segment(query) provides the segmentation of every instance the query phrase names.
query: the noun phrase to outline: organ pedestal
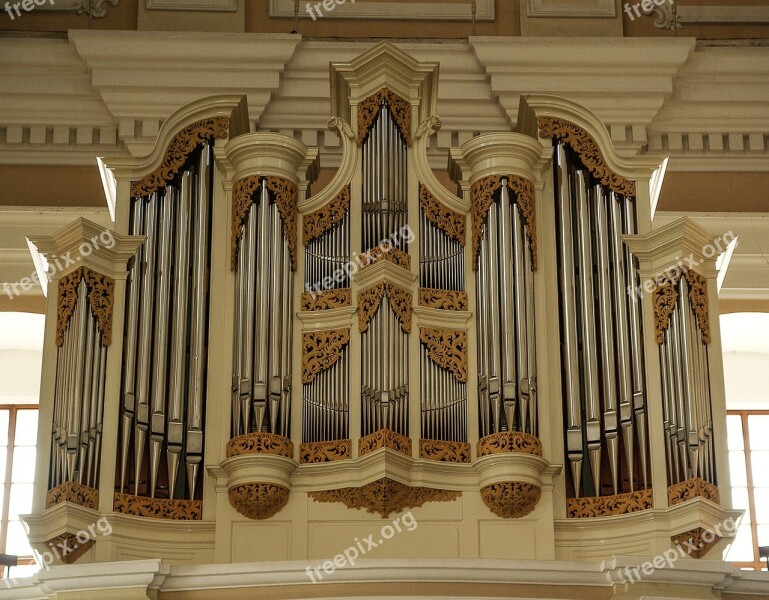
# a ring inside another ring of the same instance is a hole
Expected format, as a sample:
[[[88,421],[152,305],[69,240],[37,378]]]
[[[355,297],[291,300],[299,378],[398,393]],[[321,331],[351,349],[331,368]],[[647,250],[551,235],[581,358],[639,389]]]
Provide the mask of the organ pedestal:
[[[430,138],[442,125],[437,114],[438,64],[418,62],[393,46],[382,43],[351,62],[331,64],[331,128],[340,137],[342,160],[329,184],[315,191],[320,164],[317,150],[281,133],[249,132],[246,99],[228,96],[197,100],[167,119],[150,156],[105,158],[117,184],[114,233],[117,243],[54,278],[46,337],[35,514],[27,518],[36,549],[107,515],[114,533],[90,542],[80,561],[154,557],[189,563],[301,559],[334,556],[356,536],[409,509],[421,524],[407,541],[381,545],[377,556],[585,559],[605,556],[607,539],[616,554],[656,554],[670,547],[676,536],[713,526],[730,515],[723,427],[724,407],[712,258],[640,295],[627,292],[669,269],[676,253],[703,247],[709,237],[687,221],[652,231],[649,181],[660,160],[618,156],[603,125],[592,113],[566,99],[523,97],[517,131],[478,135],[450,153],[449,169],[457,194],[438,181],[428,158]],[[96,226],[80,223],[37,245],[48,256],[79,244]]]

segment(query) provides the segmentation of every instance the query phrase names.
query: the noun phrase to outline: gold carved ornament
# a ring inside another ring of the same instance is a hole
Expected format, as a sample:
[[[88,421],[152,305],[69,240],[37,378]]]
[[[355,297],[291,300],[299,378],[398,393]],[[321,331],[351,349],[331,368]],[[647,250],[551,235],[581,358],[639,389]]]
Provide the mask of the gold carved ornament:
[[[486,486],[481,489],[481,498],[490,511],[501,518],[521,518],[533,511],[542,496],[540,488],[528,483],[518,482],[504,482]]]
[[[50,550],[50,554],[56,557],[59,562],[66,565],[75,563],[81,557],[96,543],[95,539],[89,538],[82,544],[77,537],[81,532],[76,533],[65,532],[46,541],[45,544]]]
[[[56,346],[62,346],[64,342],[64,335],[70,319],[74,313],[78,297],[78,288],[81,281],[85,280],[90,309],[97,322],[97,327],[101,334],[101,343],[104,347],[111,345],[112,323],[112,316],[114,301],[114,279],[91,270],[86,267],[81,267],[59,279],[57,294],[57,309]]]
[[[708,304],[707,281],[702,275],[688,268],[684,273],[689,287],[689,303],[696,316],[699,327],[702,333],[704,343],[709,344],[711,340],[710,333]]]
[[[508,186],[514,194],[525,224],[525,228],[530,250],[532,265],[532,269],[536,271],[538,266],[537,253],[536,219],[535,200],[535,192],[533,183],[522,177],[510,175],[508,178]]]
[[[300,462],[304,464],[307,463],[323,463],[349,459],[351,456],[352,443],[350,439],[345,439],[307,443],[300,444]]]
[[[131,197],[137,197],[146,196],[166,186],[185,163],[192,152],[201,144],[213,138],[218,138],[222,139],[228,136],[229,121],[228,117],[213,117],[198,121],[187,126],[177,133],[169,145],[160,165],[156,170],[139,180],[131,182]]]
[[[52,489],[48,490],[46,497],[45,509],[61,503],[67,502],[88,508],[94,510],[98,510],[98,504],[99,490],[84,486],[71,481],[62,484]]]
[[[350,185],[348,184],[331,200],[320,208],[304,216],[303,221],[303,244],[306,245],[310,242],[318,238],[331,229],[342,220],[349,209],[350,203]]]
[[[338,289],[325,290],[317,292],[303,292],[301,296],[301,305],[303,311],[310,311],[327,310],[349,306],[352,302],[351,288],[336,288]]]
[[[348,343],[350,339],[350,329],[337,329],[303,333],[303,340],[302,382],[306,384],[312,382],[319,373],[329,368],[339,360],[343,349]]]
[[[703,343],[709,344],[711,340],[710,334],[707,287],[707,280],[701,275],[693,270],[682,267],[660,275],[654,279],[657,283],[652,294],[652,300],[654,312],[655,338],[658,344],[664,343],[666,333],[670,325],[670,320],[680,297],[678,286],[681,276],[685,277],[689,287],[688,299],[690,307],[695,313],[698,325],[703,337]]]
[[[406,144],[411,147],[411,116],[412,110],[411,103],[402,98],[394,92],[385,87],[360,102],[357,106],[358,145],[362,145],[367,136],[381,109],[383,101],[391,113]]]
[[[668,487],[668,502],[669,506],[674,506],[696,498],[702,498],[720,505],[720,495],[718,487],[700,478],[695,477]]]
[[[509,431],[506,431],[488,435],[482,438],[478,441],[477,446],[478,457],[481,457],[493,454],[510,453],[525,453],[537,456],[542,456],[542,446],[541,442],[537,437],[523,432]]]
[[[670,325],[670,319],[675,309],[679,296],[677,287],[678,279],[674,276],[666,276],[664,281],[660,279],[653,292],[652,298],[654,313],[655,339],[658,344],[663,344],[665,339],[665,335]]]
[[[471,186],[471,190],[472,206],[471,210],[472,218],[472,240],[473,262],[473,269],[477,270],[483,226],[486,216],[494,200],[495,194],[502,184],[502,177],[498,175],[491,175],[474,182]]]
[[[465,232],[465,216],[447,207],[438,200],[429,190],[425,185],[420,182],[419,187],[419,196],[420,208],[425,217],[442,231],[447,236],[452,239],[459,241],[463,247],[466,241]]]
[[[383,478],[360,487],[350,487],[333,490],[310,492],[309,496],[316,502],[340,502],[352,509],[358,509],[365,508],[368,513],[373,514],[377,513],[383,518],[388,518],[390,514],[400,512],[408,508],[417,508],[431,501],[443,502],[456,500],[463,493],[459,491],[436,489],[421,487],[412,487],[388,478]]]
[[[260,187],[260,176],[249,176],[238,180],[234,183],[232,193],[231,241],[231,270],[235,269],[240,240],[242,233],[242,227],[249,210],[253,203],[253,195]]]
[[[202,520],[202,501],[198,500],[164,499],[152,498],[121,493],[114,493],[113,512],[124,514],[152,518],[170,520]]]
[[[278,513],[288,503],[289,490],[282,486],[270,483],[253,483],[238,485],[228,490],[228,497],[231,505],[241,514],[251,519],[258,520],[268,519]]]
[[[284,234],[287,240],[289,253],[291,257],[291,266],[293,272],[297,267],[297,226],[298,210],[297,205],[298,193],[297,186],[292,182],[286,179],[273,176],[265,178],[265,184],[268,190],[272,192],[274,201],[282,218]]]
[[[265,432],[255,432],[238,436],[232,439],[227,443],[226,450],[226,458],[234,456],[249,454],[268,454],[282,456],[290,458],[293,456],[293,443],[286,437],[271,433]]]
[[[359,255],[358,258],[361,264],[361,269],[364,269],[381,261],[389,262],[410,271],[411,264],[410,255],[399,249],[391,246],[386,248],[380,245]]]
[[[631,513],[653,508],[652,488],[635,492],[608,496],[572,498],[567,499],[567,518],[590,518]]]
[[[420,458],[441,462],[458,463],[470,463],[470,443],[456,442],[438,440],[420,439]]]
[[[541,138],[553,138],[564,141],[576,152],[584,165],[597,180],[610,189],[625,196],[636,197],[636,183],[614,173],[607,165],[601,150],[591,136],[582,128],[564,119],[543,116],[538,118],[539,133]]]
[[[381,448],[387,448],[403,454],[407,456],[411,456],[412,448],[412,442],[410,438],[386,428],[378,430],[359,439],[359,456],[364,456]]]
[[[430,288],[418,288],[418,301],[419,305],[442,310],[461,311],[466,311],[468,307],[468,296],[466,292],[453,291]]]
[[[703,558],[722,538],[711,531],[704,528],[695,528],[670,537],[673,545],[683,549],[691,558],[698,559]]]
[[[420,341],[427,347],[429,358],[440,367],[449,370],[459,382],[466,383],[468,378],[467,369],[467,333],[462,330],[456,330],[420,327]]]
[[[386,296],[393,311],[401,323],[401,329],[406,333],[410,333],[412,326],[413,304],[413,297],[411,293],[392,283],[383,282],[377,285],[367,288],[358,293],[358,309],[359,331],[365,333],[368,329],[368,324],[378,310],[382,300]]]

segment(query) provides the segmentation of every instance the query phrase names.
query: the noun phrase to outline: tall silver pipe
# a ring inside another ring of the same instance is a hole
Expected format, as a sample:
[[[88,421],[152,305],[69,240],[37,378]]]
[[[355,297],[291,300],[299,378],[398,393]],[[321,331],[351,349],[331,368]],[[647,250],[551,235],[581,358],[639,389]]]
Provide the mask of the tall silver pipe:
[[[278,212],[277,205],[273,204],[271,208],[272,225],[270,254],[271,258],[269,267],[271,281],[269,333],[269,388],[270,400],[269,409],[270,431],[277,434],[279,410],[283,385],[283,380],[281,372],[282,358],[282,345],[288,341],[283,339],[283,273],[283,241],[281,218]]]
[[[252,404],[255,422],[255,431],[259,432],[263,430],[266,410],[269,385],[268,376],[268,357],[269,307],[269,297],[275,291],[270,289],[270,270],[269,266],[271,227],[271,204],[266,185],[263,185],[259,206],[259,223],[258,232],[255,242],[257,246],[256,259],[257,271],[256,275],[259,281],[259,288],[262,297],[256,297],[256,312],[254,342],[254,378],[252,396]]]
[[[490,213],[489,229],[498,229],[499,250],[500,296],[500,305],[501,336],[500,345],[502,365],[502,395],[508,430],[514,430],[517,401],[516,359],[519,352],[517,335],[519,330],[520,316],[515,313],[517,296],[513,294],[513,289],[517,287],[518,282],[514,278],[517,274],[517,267],[514,263],[513,250],[515,231],[511,231],[512,220],[511,215],[511,206],[506,179],[504,179],[500,193],[498,222]],[[495,299],[497,295],[491,295]]]
[[[516,353],[516,363],[519,386],[518,390],[520,403],[520,423],[519,430],[525,433],[530,416],[529,367],[527,332],[527,322],[532,316],[527,313],[527,285],[525,272],[528,266],[525,261],[524,243],[525,235],[519,208],[515,203],[512,207],[512,226],[514,253],[514,277],[515,287],[514,294],[516,319],[515,323]],[[512,352],[514,348],[506,347],[505,352]],[[506,245],[511,245],[508,241]]]

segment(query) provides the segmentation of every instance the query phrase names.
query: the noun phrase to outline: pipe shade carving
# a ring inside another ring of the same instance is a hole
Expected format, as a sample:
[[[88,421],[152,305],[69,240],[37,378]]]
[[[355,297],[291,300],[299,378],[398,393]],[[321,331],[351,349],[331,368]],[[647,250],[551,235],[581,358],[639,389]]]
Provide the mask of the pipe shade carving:
[[[383,88],[362,101],[357,106],[358,126],[358,144],[362,145],[381,110],[383,103],[391,113],[398,127],[400,133],[407,145],[411,146],[411,116],[412,110],[411,103],[387,88]]]
[[[335,330],[303,333],[303,362],[302,383],[311,383],[318,374],[334,365],[341,357],[341,351],[350,341],[350,332],[348,328]]]
[[[384,282],[378,285],[368,288],[358,293],[358,311],[359,331],[363,332],[368,331],[369,323],[378,310],[383,297],[387,298],[393,311],[400,321],[402,330],[406,333],[410,333],[413,310],[413,299],[411,293],[394,284]]]
[[[255,483],[235,486],[228,491],[229,502],[239,513],[252,520],[265,520],[277,514],[288,502],[289,490],[282,486],[269,483]]]
[[[634,492],[610,496],[571,498],[567,499],[567,518],[589,518],[624,514],[641,511],[653,508],[652,490],[651,488]]]
[[[77,289],[81,280],[85,280],[88,293],[87,297],[91,312],[96,319],[101,337],[101,344],[108,347],[111,343],[112,329],[112,317],[114,301],[114,280],[107,276],[96,272],[86,267],[81,267],[59,279],[57,300],[58,306],[56,332],[56,346],[62,346],[64,342],[64,332],[75,310],[77,299]]]
[[[121,493],[115,493],[113,509],[116,513],[157,519],[189,521],[189,520],[202,520],[202,501],[194,500],[175,500],[152,498]]]
[[[682,274],[688,283],[688,301],[697,318],[697,322],[703,336],[703,342],[708,345],[711,341],[710,334],[707,281],[702,275],[693,270],[682,267],[674,271],[659,276],[654,279],[657,283],[652,294],[654,307],[655,337],[658,344],[662,344],[665,340],[665,335],[670,325],[670,319],[675,309],[680,296],[677,287]]]
[[[439,366],[450,371],[459,382],[467,383],[467,332],[459,330],[452,330],[421,327],[420,332],[420,341],[427,346],[429,358]]]
[[[340,222],[348,212],[350,205],[350,185],[348,184],[329,202],[322,207],[308,214],[303,217],[303,244],[306,245],[310,242],[318,238]]]
[[[447,236],[458,241],[464,246],[465,242],[465,216],[443,205],[429,190],[424,184],[419,183],[419,193],[420,209],[427,219],[438,227]]]
[[[321,442],[307,443],[300,444],[300,462],[304,464],[307,463],[322,463],[348,459],[351,457],[352,447],[352,442],[348,439],[343,440],[334,440]]]

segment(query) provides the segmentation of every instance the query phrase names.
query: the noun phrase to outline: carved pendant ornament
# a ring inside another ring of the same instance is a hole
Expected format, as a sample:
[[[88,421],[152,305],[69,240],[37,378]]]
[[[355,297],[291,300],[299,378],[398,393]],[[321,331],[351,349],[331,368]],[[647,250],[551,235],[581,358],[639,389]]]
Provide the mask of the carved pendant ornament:
[[[382,107],[386,106],[392,115],[404,140],[408,146],[411,146],[411,114],[412,110],[411,103],[402,98],[394,92],[385,87],[360,102],[357,107],[358,146],[363,144]]]
[[[459,311],[466,311],[468,308],[468,296],[466,292],[453,291],[429,288],[419,288],[418,293],[418,305],[442,310]]]
[[[696,316],[698,325],[703,337],[703,343],[709,344],[711,340],[710,333],[707,286],[707,280],[701,275],[695,271],[682,267],[670,272],[666,273],[655,278],[657,284],[652,294],[654,313],[655,337],[657,343],[662,344],[665,340],[665,335],[670,326],[670,320],[680,296],[679,283],[682,275],[686,278],[689,288],[688,298],[690,306]]]
[[[235,486],[228,490],[228,497],[231,505],[241,514],[250,519],[259,520],[267,519],[278,513],[288,503],[289,490],[282,486],[270,483],[254,483]]]
[[[567,499],[567,518],[590,518],[631,513],[653,508],[652,488],[634,492],[609,496],[572,498]]]
[[[520,210],[526,233],[530,250],[533,270],[538,270],[535,199],[535,191],[533,183],[522,177],[511,175],[490,175],[475,182],[471,185],[472,213],[472,229],[473,269],[477,270],[481,243],[485,221],[489,210],[496,197],[496,192],[501,188],[503,180],[507,180],[508,187]]]
[[[140,180],[133,181],[131,185],[131,197],[137,197],[146,196],[166,186],[174,177],[185,163],[192,152],[200,145],[214,138],[225,139],[228,135],[229,121],[228,117],[213,117],[198,121],[187,126],[177,133],[169,145],[160,166],[154,171]]]
[[[303,244],[306,245],[310,242],[318,238],[331,229],[342,220],[349,209],[350,203],[350,185],[348,184],[329,202],[317,210],[304,216],[303,221]]]
[[[115,493],[114,498],[113,510],[117,513],[152,518],[171,520],[202,520],[202,501],[196,500],[162,499],[138,496],[122,493]]]
[[[302,382],[306,384],[312,382],[319,373],[329,368],[340,359],[343,348],[350,342],[350,329],[344,329],[328,330],[303,333],[303,340]]]
[[[462,330],[456,330],[420,327],[420,341],[427,347],[429,358],[440,367],[449,370],[459,382],[466,383],[468,378],[467,371],[467,333]]]
[[[528,483],[518,482],[504,482],[486,486],[481,489],[481,497],[485,505],[496,515],[502,518],[521,518],[533,511],[542,496],[540,488]]]
[[[358,293],[358,309],[359,331],[364,332],[368,330],[368,324],[380,307],[383,297],[387,297],[391,307],[401,324],[402,329],[406,334],[411,332],[413,309],[413,297],[411,293],[394,284],[383,282],[375,286],[370,287]]]
[[[240,242],[243,232],[243,226],[250,208],[254,202],[254,196],[264,180],[266,188],[271,192],[270,198],[276,205],[281,216],[284,235],[288,243],[288,248],[291,259],[291,269],[295,272],[297,263],[297,221],[298,217],[297,200],[297,186],[292,182],[286,179],[278,177],[271,177],[249,176],[236,181],[233,186],[232,197],[231,237],[231,271],[235,269]]]
[[[104,347],[111,345],[112,323],[112,316],[114,301],[114,280],[108,276],[100,274],[85,267],[81,267],[59,279],[57,295],[57,309],[56,346],[62,346],[64,342],[64,334],[71,318],[74,313],[78,297],[78,288],[81,281],[85,280],[87,291],[87,297],[91,311],[97,322],[98,329],[101,334],[101,343]]]
[[[419,196],[420,208],[425,217],[432,223],[438,227],[444,234],[450,238],[459,241],[464,247],[465,243],[465,216],[443,205],[428,189],[424,184],[419,183]]]
[[[695,528],[670,537],[673,545],[683,549],[691,558],[698,559],[703,558],[722,538],[713,532],[703,528]]]
[[[616,174],[607,166],[603,154],[594,140],[585,130],[575,124],[563,119],[547,116],[538,118],[539,133],[541,138],[552,138],[566,142],[579,157],[583,164],[597,180],[610,189],[622,195],[636,197],[636,183]]]
[[[351,306],[352,300],[351,288],[336,288],[338,289],[325,290],[318,292],[303,292],[301,298],[302,311],[309,311],[328,310]]]

